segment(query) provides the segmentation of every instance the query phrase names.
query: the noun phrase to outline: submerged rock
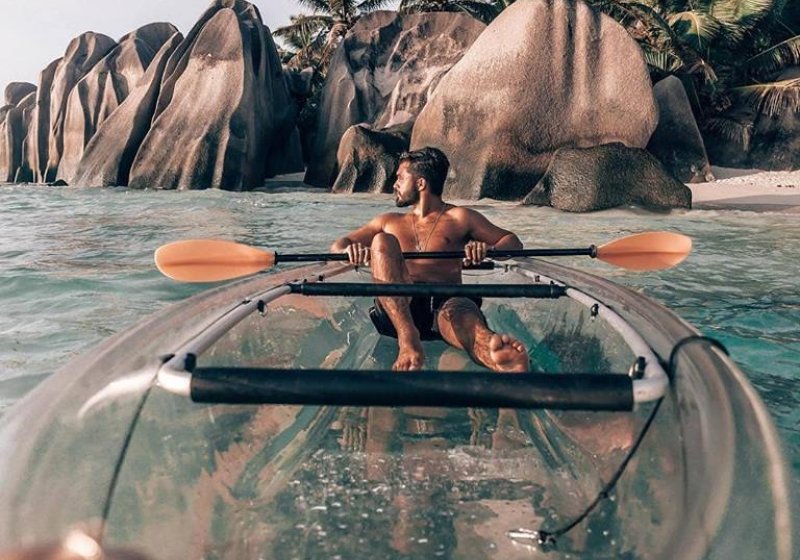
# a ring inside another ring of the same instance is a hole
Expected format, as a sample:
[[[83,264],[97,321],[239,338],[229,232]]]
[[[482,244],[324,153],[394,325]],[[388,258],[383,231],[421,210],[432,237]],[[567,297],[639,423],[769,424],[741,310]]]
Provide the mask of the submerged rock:
[[[378,131],[373,130],[366,125],[355,125],[346,131],[339,146],[338,156],[339,174],[333,186],[333,192],[371,192],[376,193],[391,192],[400,155],[404,151],[408,149],[412,123],[408,122]]]
[[[310,146],[309,160],[305,183],[330,188],[338,174],[337,153],[342,137],[351,126],[364,123],[377,130],[414,121],[443,75],[459,60],[486,26],[468,15],[444,12],[401,15],[394,12],[380,11],[363,16],[347,34],[333,56],[325,83]]]
[[[647,150],[659,159],[669,172],[683,183],[706,182],[714,179],[706,152],[705,145],[692,111],[690,102],[683,85],[678,77],[670,76],[658,82],[653,89],[659,108],[659,123],[647,146]]]
[[[265,176],[268,150],[278,141],[285,141],[293,128],[293,111],[274,43],[266,31],[256,7],[242,0],[215,0],[170,57],[166,67],[152,125],[137,153],[130,172],[129,186],[137,188],[191,189],[220,188],[231,190],[250,189],[261,185]]]
[[[63,132],[63,150],[58,169],[58,177],[72,183],[77,168],[86,146],[99,127],[119,106],[142,78],[151,62],[164,43],[178,31],[175,27],[167,23],[154,23],[145,26],[121,38],[119,44],[115,47],[80,80],[69,95]]]
[[[156,105],[164,71],[170,56],[184,39],[177,31],[161,48],[156,54],[139,83],[116,110],[103,122],[87,145],[73,177],[72,184],[83,186],[106,186],[127,185],[130,170],[137,152],[150,127]]]
[[[539,182],[523,201],[525,205],[551,206],[568,212],[588,212],[624,205],[635,205],[654,210],[664,210],[672,208],[691,208],[691,190],[668,173],[660,162],[643,149],[626,148],[621,142],[583,149],[575,148],[563,148],[556,151],[551,164]]]
[[[588,147],[618,141],[630,147],[644,148],[657,124],[657,110],[648,71],[640,48],[623,27],[609,17],[595,12],[580,0],[519,0],[506,9],[484,31],[461,60],[444,76],[417,119],[412,136],[412,150],[430,145],[442,149],[450,160],[452,168],[444,191],[447,197],[473,199],[487,197],[517,200],[526,194],[546,170],[555,151],[562,147]]]

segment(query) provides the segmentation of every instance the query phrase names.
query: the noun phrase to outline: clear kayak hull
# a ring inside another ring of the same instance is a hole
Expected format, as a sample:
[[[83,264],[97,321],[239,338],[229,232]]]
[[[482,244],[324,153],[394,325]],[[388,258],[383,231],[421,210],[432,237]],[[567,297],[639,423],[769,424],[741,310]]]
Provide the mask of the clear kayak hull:
[[[368,317],[371,300],[365,297],[305,297],[279,288],[288,281],[328,277],[340,282],[364,282],[369,278],[344,266],[315,266],[246,280],[201,294],[156,315],[61,369],[0,418],[0,550],[59,539],[71,527],[82,526],[109,547],[132,548],[154,558],[358,558],[362,557],[479,558],[727,558],[732,557],[793,558],[788,480],[775,429],[754,390],[728,356],[702,341],[688,342],[675,352],[673,377],[662,399],[643,402],[626,412],[418,407],[202,404],[165,389],[163,373],[175,356],[189,347],[199,367],[388,370],[396,352],[395,342],[374,332]],[[485,299],[483,308],[492,329],[517,335],[528,347],[533,370],[553,375],[626,373],[644,349],[665,366],[678,342],[698,334],[693,328],[647,297],[590,275],[546,262],[532,261],[468,274],[466,283],[558,283],[573,289],[572,297],[555,300]],[[442,342],[426,343],[426,370],[467,371],[482,370]],[[241,311],[264,293],[272,294],[257,312]],[[620,320],[622,326],[581,298],[592,298]],[[556,535],[552,542],[540,544],[542,534]]]

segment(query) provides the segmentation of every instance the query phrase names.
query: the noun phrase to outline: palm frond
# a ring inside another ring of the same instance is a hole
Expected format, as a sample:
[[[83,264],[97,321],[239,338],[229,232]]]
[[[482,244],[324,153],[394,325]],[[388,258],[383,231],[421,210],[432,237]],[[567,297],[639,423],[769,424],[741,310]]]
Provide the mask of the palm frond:
[[[667,20],[674,31],[683,41],[699,51],[705,50],[708,45],[715,40],[723,29],[723,27],[719,21],[709,14],[694,10],[687,10],[670,15]]]
[[[294,36],[312,36],[318,33],[322,30],[330,28],[333,23],[332,17],[319,14],[313,14],[311,15],[297,15],[290,18],[291,23],[286,26],[278,28],[273,31],[273,35],[288,39]]]
[[[364,0],[357,5],[358,10],[363,13],[366,13],[381,9],[388,6],[394,4],[394,0]]]
[[[750,26],[754,25],[757,21],[770,14],[776,6],[775,0],[716,0],[710,4],[709,14],[722,23],[738,26],[744,24]]]
[[[683,67],[684,62],[678,54],[670,50],[658,50],[647,44],[642,44],[642,48],[645,60],[648,66],[665,74],[671,74],[675,73]]]
[[[708,131],[726,140],[739,145],[745,152],[749,150],[753,129],[753,122],[742,122],[735,119],[720,116],[706,119],[703,128]]]
[[[315,12],[325,13],[329,14],[332,13],[331,0],[296,0],[297,3],[302,7],[308,8]]]
[[[732,88],[731,92],[740,96],[748,102],[752,104],[756,111],[767,116],[775,116],[787,111],[800,112],[800,77],[786,80],[746,86],[736,88]]]
[[[762,51],[746,60],[743,65],[745,73],[749,75],[764,76],[778,71],[789,66],[796,65],[800,65],[800,35],[797,35],[772,46],[766,50]]]

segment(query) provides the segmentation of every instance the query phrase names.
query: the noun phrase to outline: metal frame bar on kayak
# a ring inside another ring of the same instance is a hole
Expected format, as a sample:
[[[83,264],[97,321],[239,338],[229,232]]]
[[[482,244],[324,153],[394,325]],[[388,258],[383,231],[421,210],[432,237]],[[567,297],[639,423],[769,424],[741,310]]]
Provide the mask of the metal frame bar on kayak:
[[[653,401],[664,396],[669,384],[669,379],[659,360],[650,346],[635,330],[627,321],[602,302],[587,294],[573,287],[569,287],[562,283],[545,275],[521,265],[516,268],[516,272],[534,280],[534,282],[548,282],[565,288],[565,295],[570,298],[590,309],[596,307],[598,316],[604,320],[621,336],[636,355],[645,358],[645,363],[642,378],[634,380],[633,384],[634,402],[641,403]]]

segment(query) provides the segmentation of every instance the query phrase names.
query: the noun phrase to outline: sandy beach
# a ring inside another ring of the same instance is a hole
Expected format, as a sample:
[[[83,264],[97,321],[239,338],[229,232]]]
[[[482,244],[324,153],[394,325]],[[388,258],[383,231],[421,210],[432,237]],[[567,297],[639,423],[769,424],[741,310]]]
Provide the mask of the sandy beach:
[[[687,185],[693,192],[693,209],[734,209],[756,211],[774,211],[794,213],[800,213],[800,171],[785,172],[781,171],[771,172],[766,171],[713,167],[712,170],[717,180],[712,182],[691,184]]]

